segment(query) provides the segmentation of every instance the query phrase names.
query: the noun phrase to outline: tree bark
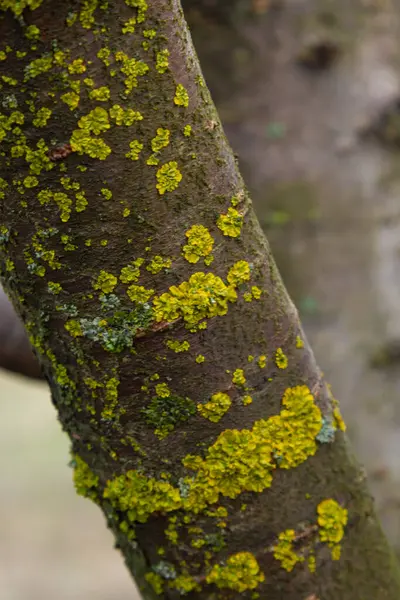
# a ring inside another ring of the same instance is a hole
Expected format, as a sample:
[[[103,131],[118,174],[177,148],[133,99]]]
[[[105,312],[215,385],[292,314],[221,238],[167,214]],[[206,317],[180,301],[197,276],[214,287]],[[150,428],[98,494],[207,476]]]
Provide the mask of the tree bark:
[[[362,470],[351,457],[337,405],[325,383],[302,332],[298,315],[284,288],[205,85],[178,1],[172,0],[65,3],[1,1],[0,39],[6,42],[0,65],[3,89],[0,223],[1,273],[4,285],[28,328],[48,381],[62,426],[71,438],[76,489],[99,504],[144,598],[176,598],[183,594],[197,600],[263,597],[274,599],[325,598],[397,600],[400,590],[399,572],[375,515]]]

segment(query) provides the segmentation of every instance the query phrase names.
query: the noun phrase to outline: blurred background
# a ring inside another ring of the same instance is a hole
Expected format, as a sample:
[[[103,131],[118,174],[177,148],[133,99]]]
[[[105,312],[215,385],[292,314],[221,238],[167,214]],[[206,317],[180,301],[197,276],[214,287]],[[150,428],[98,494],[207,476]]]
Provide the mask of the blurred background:
[[[262,226],[269,239],[283,279],[300,312],[307,336],[341,406],[357,458],[364,464],[386,534],[400,555],[400,207],[400,0],[234,0],[182,0],[206,79],[251,194]],[[74,494],[68,464],[68,444],[59,427],[45,384],[5,372],[0,375],[0,600],[96,600],[132,598],[132,585],[97,508]],[[18,332],[2,327],[2,312],[8,309],[0,304],[0,359],[7,340],[15,351]],[[12,322],[10,314],[3,323]]]

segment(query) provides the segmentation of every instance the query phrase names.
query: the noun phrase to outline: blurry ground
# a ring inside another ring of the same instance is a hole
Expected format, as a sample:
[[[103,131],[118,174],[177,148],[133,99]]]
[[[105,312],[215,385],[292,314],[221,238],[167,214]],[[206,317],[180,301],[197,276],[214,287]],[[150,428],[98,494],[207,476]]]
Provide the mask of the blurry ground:
[[[68,442],[60,427],[50,400],[46,385],[7,375],[0,371],[0,600],[138,600],[133,585],[119,553],[113,549],[113,537],[106,527],[100,510],[89,501],[76,496],[72,484],[72,470],[66,465],[69,461]]]

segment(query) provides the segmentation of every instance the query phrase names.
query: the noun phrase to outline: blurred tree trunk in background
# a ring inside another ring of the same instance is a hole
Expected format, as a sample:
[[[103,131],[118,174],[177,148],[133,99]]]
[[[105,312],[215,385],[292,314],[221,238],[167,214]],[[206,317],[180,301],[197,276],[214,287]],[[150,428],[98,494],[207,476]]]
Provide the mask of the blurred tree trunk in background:
[[[169,0],[65,3],[0,0],[2,108],[1,123],[0,265],[3,282],[28,329],[46,375],[59,418],[72,443],[76,490],[100,505],[129,567],[147,599],[162,595],[171,600],[185,594],[194,600],[251,598],[255,589],[272,600],[288,599],[397,600],[400,592],[399,570],[378,524],[362,471],[350,455],[337,405],[324,381],[300,327],[299,317],[280,279],[203,80],[178,1]]]
[[[241,170],[252,194],[259,220],[268,237],[284,280],[301,313],[303,323],[317,357],[342,404],[353,443],[367,468],[383,522],[392,543],[400,550],[400,462],[397,457],[400,444],[400,273],[399,269],[400,237],[400,1],[300,0],[182,0],[205,76],[234,152],[238,153]]]

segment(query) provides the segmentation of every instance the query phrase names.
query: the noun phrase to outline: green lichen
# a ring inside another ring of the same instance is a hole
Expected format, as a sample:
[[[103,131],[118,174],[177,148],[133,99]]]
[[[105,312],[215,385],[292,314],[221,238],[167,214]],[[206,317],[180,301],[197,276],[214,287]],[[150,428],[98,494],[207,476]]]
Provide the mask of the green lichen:
[[[70,63],[67,68],[69,73],[72,74],[81,74],[85,72],[86,71],[86,67],[82,58],[77,58]]]
[[[240,552],[229,557],[223,565],[214,565],[210,572],[206,577],[207,584],[214,584],[221,589],[227,588],[239,593],[245,592],[247,590],[252,590],[257,588],[260,583],[264,582],[265,578],[254,555],[248,552]]]
[[[138,84],[138,77],[144,76],[149,70],[149,66],[142,61],[133,58],[129,58],[125,53],[121,51],[117,51],[115,54],[115,60],[121,64],[120,69],[121,73],[125,76],[124,81],[127,95],[128,93],[129,95]]]
[[[119,378],[113,377],[108,379],[105,385],[105,404],[103,409],[101,415],[103,419],[112,419],[116,417],[115,411],[118,401],[118,394]]]
[[[158,273],[162,270],[164,269],[168,269],[171,265],[172,263],[171,259],[165,258],[161,256],[158,255],[153,257],[150,263],[146,266],[146,270],[153,274],[157,274]]]
[[[188,281],[176,286],[169,287],[169,291],[154,299],[153,303],[155,319],[159,322],[164,321],[171,322],[182,317],[188,329],[193,329],[197,327],[202,320],[216,316],[221,316],[226,314],[228,310],[228,303],[236,300],[237,296],[235,291],[231,286],[226,286],[222,279],[211,273],[206,274],[199,272],[192,275]]]
[[[296,539],[296,534],[294,529],[287,529],[279,534],[277,544],[273,548],[273,554],[275,559],[281,563],[282,568],[289,572],[292,571],[296,564],[305,560],[304,556],[303,556],[294,550],[294,543]]]
[[[83,336],[83,334],[80,323],[78,321],[74,320],[70,320],[66,322],[64,326],[65,328],[72,337],[79,337]]]
[[[164,583],[162,578],[159,574],[152,572],[150,572],[145,574],[145,578],[147,582],[151,585],[154,591],[157,595],[161,595],[163,593]]]
[[[45,107],[41,107],[37,112],[34,119],[33,120],[33,125],[37,127],[44,127],[46,126],[48,121],[52,114],[51,110]]]
[[[164,74],[167,70],[169,66],[169,56],[170,54],[168,49],[164,49],[156,53],[156,69],[160,74]]]
[[[110,98],[110,90],[109,88],[105,86],[101,86],[101,87],[90,90],[89,95],[90,99],[97,101],[104,102],[108,101]]]
[[[140,275],[140,267],[143,263],[145,259],[139,258],[134,261],[121,269],[119,278],[122,283],[130,283],[135,282],[139,279]]]
[[[200,258],[210,255],[212,251],[214,243],[214,240],[206,227],[202,225],[193,225],[185,234],[188,239],[188,243],[183,248],[182,253],[187,261],[194,264],[198,262]]]
[[[133,140],[129,143],[130,151],[124,155],[126,156],[126,157],[134,161],[139,160],[140,153],[143,148],[143,144],[138,141],[137,139]]]
[[[149,300],[154,293],[154,289],[148,289],[142,286],[139,286],[135,284],[131,284],[127,289],[126,292],[129,298],[133,302],[145,304]]]
[[[106,294],[112,292],[117,284],[119,279],[113,275],[103,270],[101,270],[96,280],[93,285],[94,290],[99,290]]]
[[[288,360],[281,347],[276,350],[275,357],[275,362],[278,368],[281,369],[286,369],[288,365]]]
[[[235,385],[239,385],[242,386],[245,384],[246,380],[243,369],[239,368],[235,370],[233,374],[232,381]]]
[[[160,151],[164,148],[168,146],[170,142],[170,132],[168,129],[158,128],[156,133],[158,134],[151,140],[151,147],[153,152],[155,153]]]
[[[93,473],[87,464],[78,455],[74,455],[73,459],[74,471],[73,478],[76,491],[79,495],[92,499],[93,501],[97,501],[99,480],[98,476]]]
[[[146,0],[125,0],[125,3],[129,6],[133,8],[137,9],[137,23],[142,23],[145,21],[146,13],[148,8],[148,4]]]
[[[189,103],[189,97],[188,93],[186,89],[182,84],[178,84],[176,88],[175,96],[174,97],[174,101],[175,105],[179,106],[188,107]]]
[[[257,363],[260,368],[265,368],[266,366],[267,361],[267,357],[264,355],[260,355],[262,356],[259,356]]]
[[[177,353],[188,351],[190,348],[190,344],[189,342],[185,340],[181,342],[177,340],[167,340],[166,342],[166,346],[170,349]]]
[[[129,126],[133,125],[135,122],[143,120],[143,117],[141,113],[130,108],[124,108],[119,105],[115,104],[109,109],[109,113],[110,117],[114,120],[118,126],[122,125]]]
[[[231,400],[228,394],[220,392],[214,394],[208,402],[204,404],[198,404],[197,409],[200,415],[215,423],[219,421],[229,409],[231,405]]]
[[[162,195],[166,192],[171,192],[177,189],[182,178],[182,174],[179,170],[178,165],[176,161],[170,161],[159,168],[156,174],[157,182],[156,187],[160,195]]]
[[[227,277],[228,282],[235,287],[239,286],[250,279],[250,266],[247,261],[241,260],[234,264],[229,270]]]
[[[52,294],[57,295],[62,292],[63,288],[62,288],[61,284],[50,281],[47,283],[48,291]]]
[[[217,225],[224,235],[230,237],[237,237],[240,235],[243,223],[243,217],[235,208],[229,207],[227,213],[219,216],[217,221]]]
[[[119,476],[107,482],[104,492],[104,498],[109,501],[113,508],[126,514],[127,519],[132,523],[138,522],[143,523],[147,521],[150,515],[157,513],[164,514],[175,510],[180,507],[181,502],[179,491],[166,481],[160,481],[153,478],[148,478],[133,469],[124,474]]]
[[[286,389],[282,400],[283,408],[281,413],[266,420],[256,421],[252,430],[227,430],[221,433],[214,444],[209,447],[205,457],[189,455],[183,460],[183,465],[195,472],[185,504],[192,511],[199,512],[207,505],[218,501],[220,494],[234,498],[244,491],[259,492],[271,486],[273,470],[278,467],[287,469],[296,467],[317,451],[316,437],[322,425],[321,410],[315,405],[313,397],[307,385]]]
[[[319,533],[320,542],[327,543],[331,551],[333,561],[340,559],[341,549],[340,543],[344,535],[344,531],[348,520],[348,511],[344,508],[334,499],[325,499],[317,506]]]
[[[196,412],[196,408],[194,402],[190,399],[186,397],[181,397],[169,392],[166,396],[158,386],[156,386],[157,396],[153,397],[149,405],[142,410],[146,423],[155,428],[155,434],[161,440],[174,430],[176,426],[185,422]]]

